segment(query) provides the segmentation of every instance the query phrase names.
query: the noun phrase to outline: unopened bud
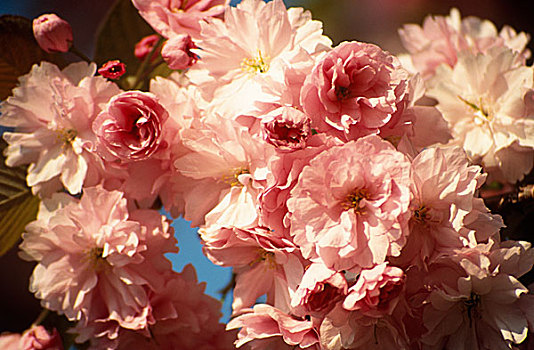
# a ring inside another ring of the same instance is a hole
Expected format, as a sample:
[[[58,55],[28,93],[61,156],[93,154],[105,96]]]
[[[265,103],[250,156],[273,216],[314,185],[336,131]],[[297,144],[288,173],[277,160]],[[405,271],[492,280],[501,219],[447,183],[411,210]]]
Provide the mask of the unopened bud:
[[[69,49],[73,40],[72,28],[68,22],[53,14],[44,14],[33,20],[33,29],[34,35],[40,47],[47,52],[67,52]]]
[[[167,64],[172,69],[176,69],[183,70],[188,68],[192,66],[197,60],[197,56],[192,52],[190,50],[196,47],[189,35],[177,35],[170,38],[164,45],[162,49],[162,56]]]

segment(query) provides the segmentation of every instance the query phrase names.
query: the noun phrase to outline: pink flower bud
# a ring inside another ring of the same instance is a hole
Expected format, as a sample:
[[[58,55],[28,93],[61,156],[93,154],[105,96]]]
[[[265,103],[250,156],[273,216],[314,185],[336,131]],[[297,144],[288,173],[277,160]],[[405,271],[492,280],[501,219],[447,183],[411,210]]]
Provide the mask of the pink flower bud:
[[[53,14],[44,14],[33,20],[33,29],[34,35],[40,47],[47,52],[67,52],[69,49],[73,40],[72,28],[68,22]]]
[[[163,46],[161,54],[164,59],[168,65],[172,69],[176,69],[183,70],[188,68],[192,66],[197,60],[197,56],[189,50],[196,48],[196,46],[189,35],[177,35],[170,38]]]
[[[142,61],[143,60],[147,57],[152,50],[154,46],[158,42],[159,38],[160,37],[156,34],[152,34],[154,35],[150,35],[146,36],[139,41],[135,46],[134,54],[136,58]],[[158,56],[155,54],[152,59],[153,60]]]
[[[279,151],[289,152],[306,147],[307,140],[311,133],[310,119],[302,112],[295,108],[285,106],[277,109],[262,117],[262,128],[265,140],[269,143],[277,147]]]
[[[98,73],[102,75],[104,77],[110,79],[117,79],[121,77],[126,71],[126,65],[118,60],[113,60],[106,62],[99,70],[98,68]]]
[[[63,347],[61,339],[56,329],[54,329],[50,335],[44,327],[39,325],[28,330],[23,334],[20,340],[19,345],[21,350],[63,350]]]

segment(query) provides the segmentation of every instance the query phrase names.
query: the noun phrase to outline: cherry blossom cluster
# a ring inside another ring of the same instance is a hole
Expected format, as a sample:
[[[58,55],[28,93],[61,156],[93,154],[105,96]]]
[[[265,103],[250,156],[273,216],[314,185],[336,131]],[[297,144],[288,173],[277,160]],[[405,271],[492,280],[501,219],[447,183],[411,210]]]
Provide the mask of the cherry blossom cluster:
[[[97,73],[97,64],[74,63],[62,70],[47,61],[33,67],[1,107],[0,124],[13,129],[5,133],[7,165],[28,164],[27,185],[43,199],[37,220],[27,225],[20,248],[22,258],[37,262],[29,287],[44,306],[76,322],[77,342],[89,341],[94,349],[190,349],[441,349],[510,349],[526,340],[528,331],[534,329],[534,297],[519,280],[534,265],[534,252],[528,242],[500,240],[503,219],[489,210],[478,193],[487,180],[514,184],[532,170],[534,157],[534,70],[526,65],[528,36],[505,26],[499,33],[491,22],[472,17],[463,19],[455,9],[446,17],[428,17],[422,26],[406,25],[399,32],[408,53],[398,57],[373,44],[350,40],[335,46],[322,32],[322,24],[301,8],[286,8],[282,1],[243,0],[234,8],[224,0],[155,1],[131,0],[140,13],[159,35],[145,38],[134,50],[143,59],[156,51],[175,72],[151,79],[149,91],[125,90]],[[156,209],[159,203],[174,218],[181,216],[198,228],[205,255],[215,264],[234,268],[233,319],[225,326],[219,323],[219,302],[204,294],[191,265],[177,274],[164,254],[178,252],[171,222]],[[167,39],[160,52],[154,49],[159,36]]]

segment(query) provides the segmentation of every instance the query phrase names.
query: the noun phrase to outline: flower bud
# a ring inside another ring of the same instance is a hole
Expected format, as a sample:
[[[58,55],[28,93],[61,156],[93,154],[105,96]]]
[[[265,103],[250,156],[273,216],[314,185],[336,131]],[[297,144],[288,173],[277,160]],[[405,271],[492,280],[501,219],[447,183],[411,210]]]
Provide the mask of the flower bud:
[[[33,20],[33,29],[34,35],[40,47],[47,52],[67,52],[69,49],[73,40],[72,28],[68,22],[53,14],[44,14]]]
[[[142,61],[149,55],[153,48],[157,43],[160,37],[156,34],[152,34],[144,37],[135,45],[134,53],[135,57],[141,61]],[[158,55],[154,55],[152,59],[153,61],[157,56]]]
[[[191,39],[190,35],[177,35],[170,38],[163,46],[161,54],[165,61],[171,69],[177,69],[182,70],[186,69],[190,67],[196,62],[197,58],[195,54],[190,51],[192,48],[196,48],[196,46]]]
[[[45,350],[63,350],[63,347],[61,339],[56,329],[53,330],[51,334],[42,326],[38,325],[24,332],[20,340],[19,344],[20,350],[36,350],[40,349]]]
[[[98,73],[104,77],[110,79],[119,79],[126,71],[126,65],[118,60],[112,60],[107,62],[99,69],[98,68]]]

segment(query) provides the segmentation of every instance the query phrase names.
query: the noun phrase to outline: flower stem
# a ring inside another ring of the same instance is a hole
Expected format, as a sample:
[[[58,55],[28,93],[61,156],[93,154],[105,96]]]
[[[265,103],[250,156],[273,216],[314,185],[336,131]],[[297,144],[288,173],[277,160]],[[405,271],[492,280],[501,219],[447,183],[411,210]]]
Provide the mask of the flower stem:
[[[164,38],[160,37],[158,41],[152,48],[150,52],[145,58],[141,64],[138,68],[135,76],[135,80],[133,84],[132,83],[132,88],[135,89],[137,88],[142,79],[148,75],[144,72],[151,61],[158,48],[160,47],[164,40]]]
[[[46,318],[49,314],[50,312],[51,311],[47,309],[43,309],[35,321],[32,323],[32,327],[40,325]]]
[[[91,63],[92,62],[90,58],[89,58],[83,53],[79,50],[73,45],[72,44],[69,51],[77,56],[83,60],[89,63]]]

